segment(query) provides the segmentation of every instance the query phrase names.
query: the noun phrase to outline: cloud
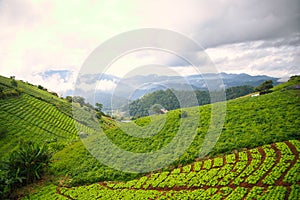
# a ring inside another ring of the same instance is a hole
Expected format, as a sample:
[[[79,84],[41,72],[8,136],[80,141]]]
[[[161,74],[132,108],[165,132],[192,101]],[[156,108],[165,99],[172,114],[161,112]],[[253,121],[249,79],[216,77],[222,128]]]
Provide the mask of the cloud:
[[[219,71],[238,73],[263,74],[279,77],[286,77],[293,74],[299,73],[300,17],[300,0],[251,0],[247,1],[231,0],[226,1],[220,0],[190,0],[186,1],[170,0],[155,1],[151,0],[139,1],[115,1],[105,0],[101,1],[89,0],[85,1],[37,0],[0,0],[0,58],[0,74],[7,76],[15,75],[19,79],[43,85],[53,90],[68,91],[74,82],[76,76],[85,60],[96,47],[113,36],[132,29],[153,27],[167,29],[179,32],[193,39],[204,47]],[[176,67],[181,74],[192,74],[193,70],[190,65],[173,56],[167,56],[160,53],[153,53],[145,52],[120,59],[107,70],[108,73],[119,76],[128,76],[141,72],[135,67],[152,64]],[[72,72],[67,82],[60,74],[53,74],[43,78],[41,74],[50,70],[68,70]],[[113,82],[104,82],[104,88],[113,88]],[[156,68],[147,68],[146,73],[155,72]],[[200,49],[189,49],[196,56]],[[149,35],[149,39],[156,40],[156,35]],[[169,40],[175,44],[176,41]],[[56,88],[59,82],[60,87]]]
[[[49,71],[42,73],[38,73],[30,75],[31,83],[38,85],[41,85],[51,91],[53,91],[57,92],[60,96],[65,94],[67,92],[73,90],[73,84],[75,80],[75,78],[74,73],[68,70],[58,70],[56,71],[52,70],[54,71]]]
[[[92,0],[83,2],[75,1],[43,0],[44,1],[32,0],[10,0],[6,1],[0,1],[0,27],[3,27],[0,32],[0,74],[6,76],[15,75],[17,79],[23,79],[31,82],[45,85],[49,85],[46,81],[53,83],[61,80],[56,76],[51,76],[46,79],[38,74],[51,70],[56,70],[67,69],[76,74],[84,61],[91,52],[95,48],[105,40],[118,33],[126,30],[135,25],[136,18],[132,16],[131,11],[130,3],[123,2],[101,1],[102,2]],[[67,90],[72,83],[68,85],[62,84],[57,90]],[[48,87],[53,88],[58,85],[54,84]],[[60,87],[67,87],[63,89]]]
[[[245,42],[225,45],[213,48],[206,49],[206,51],[210,57],[217,67],[223,71],[234,73],[238,73],[242,71],[246,71],[248,73],[253,75],[266,74],[276,77],[284,77],[297,74],[300,74],[299,60],[300,56],[300,46],[295,46],[289,43],[280,45],[268,45],[271,44],[278,43],[278,41],[282,41],[284,39],[275,39],[273,40],[264,41],[262,40],[259,41]]]
[[[113,81],[104,79],[104,80],[97,81],[96,88],[96,90],[104,92],[110,92],[114,90],[117,86],[117,83]]]
[[[213,47],[225,44],[274,38],[289,35],[295,32],[299,32],[300,28],[299,24],[300,18],[299,12],[300,8],[300,2],[297,0],[266,0],[262,1],[258,0],[245,1],[231,0],[227,1],[217,0],[212,0],[208,2],[204,0],[178,1],[165,0],[157,2],[153,1],[148,1],[141,3],[140,15],[145,17],[142,18],[145,26],[165,28],[181,32],[196,40],[206,48]]]

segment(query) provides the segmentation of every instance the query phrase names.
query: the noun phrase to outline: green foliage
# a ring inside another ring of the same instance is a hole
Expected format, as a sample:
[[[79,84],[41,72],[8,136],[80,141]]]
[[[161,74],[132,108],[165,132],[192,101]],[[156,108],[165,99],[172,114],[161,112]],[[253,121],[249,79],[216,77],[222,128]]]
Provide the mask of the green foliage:
[[[272,91],[289,90],[296,90],[294,89],[299,90],[300,88],[300,75],[296,75],[289,78],[288,82],[278,85],[273,88],[272,87]]]
[[[1,91],[3,92],[0,92],[0,99],[4,99],[10,97],[19,97],[21,94],[23,90],[18,88],[16,89],[6,89]]]
[[[188,113],[185,111],[183,111],[180,115],[179,117],[181,118],[185,118],[188,117]]]
[[[79,103],[81,107],[84,105],[85,105],[85,99],[83,97],[79,96],[74,96],[73,98],[72,96],[72,101],[76,103]]]
[[[12,79],[11,82],[11,86],[14,87],[18,87],[18,84],[16,80],[14,79]]]
[[[45,90],[46,92],[47,89],[40,85],[38,85],[38,89],[43,90]]]
[[[41,198],[59,198],[59,195],[64,198],[73,199],[167,199],[249,199],[298,199],[300,188],[299,182],[292,183],[284,179],[284,182],[276,180],[282,180],[292,170],[288,168],[281,171],[276,171],[280,174],[276,178],[275,182],[257,185],[254,181],[245,186],[245,182],[250,177],[257,176],[260,183],[273,175],[275,170],[282,161],[289,163],[299,161],[299,140],[292,140],[288,142],[282,142],[272,145],[265,145],[261,147],[265,153],[258,149],[254,149],[238,152],[238,156],[231,154],[226,155],[226,163],[219,157],[203,161],[199,161],[181,168],[176,168],[170,172],[166,171],[147,175],[140,178],[124,182],[105,182],[89,185],[74,187],[67,187],[59,186],[56,188],[50,185],[46,188],[52,188],[52,192],[45,189],[38,191],[30,196],[32,198],[40,197]],[[269,158],[275,158],[276,162],[271,168],[267,169],[263,166],[269,165]],[[249,173],[248,169],[254,167],[250,164],[255,163],[259,162],[254,169],[254,173]],[[266,170],[266,173],[256,173],[256,168]],[[234,181],[239,177],[243,180],[237,183]],[[248,153],[252,160],[247,159]],[[247,176],[240,176],[240,174],[247,174]],[[292,149],[297,149],[297,152],[293,152]],[[292,174],[297,175],[296,170]],[[290,193],[287,192],[290,187]],[[210,163],[214,163],[212,167]],[[274,153],[275,150],[279,152]]]
[[[70,96],[66,96],[66,100],[70,103],[72,102],[72,97]]]
[[[129,114],[132,116],[138,117],[145,116],[149,115],[149,111],[152,106],[156,104],[159,105],[168,110],[172,110],[176,109],[180,107],[178,100],[173,90],[169,89],[165,90],[156,91],[150,94],[148,94],[144,96],[140,99],[136,100],[129,104]]]
[[[259,92],[261,93],[259,94],[262,94],[269,93],[271,88],[273,88],[273,82],[272,80],[268,80],[264,82],[263,83],[254,89]]]
[[[99,112],[101,112],[103,107],[104,106],[100,103],[96,103],[96,107],[95,110]]]
[[[236,100],[227,101],[227,112],[226,119],[222,133],[217,143],[210,153],[209,156],[220,155],[225,153],[229,153],[235,149],[252,148],[265,144],[280,141],[299,138],[300,121],[298,116],[299,110],[299,95],[297,91],[286,90],[279,93],[275,92],[269,95],[265,95],[254,98],[247,97]],[[195,108],[182,109],[181,113],[186,112],[188,117],[179,119],[180,110],[171,111],[164,115],[158,115],[140,118],[130,123],[134,123],[139,126],[147,128],[145,134],[152,133],[156,133],[153,137],[147,138],[137,138],[127,134],[122,130],[129,123],[121,123],[122,129],[117,126],[113,121],[106,121],[101,125],[106,127],[105,134],[116,145],[125,150],[133,152],[146,152],[155,151],[168,144],[174,137],[180,125],[180,120],[186,120],[195,115]],[[108,172],[102,165],[96,165],[96,161],[91,158],[86,156],[89,153],[79,154],[79,149],[84,148],[81,143],[77,143],[76,148],[72,146],[67,147],[68,151],[60,154],[62,155],[67,154],[63,159],[56,162],[57,166],[54,170],[59,174],[63,174],[69,172],[76,183],[84,182],[85,183],[97,180],[114,180],[114,175],[119,181],[123,178],[127,180],[136,176],[131,176],[128,174],[119,174],[113,171]],[[198,153],[208,128],[211,112],[211,105],[200,106],[200,119],[196,137],[186,153],[181,156],[173,163],[173,167],[179,164],[187,164],[192,162],[198,157]],[[244,179],[254,172],[261,161],[260,153],[253,153],[253,161],[247,169],[236,178],[236,184],[240,184]],[[243,153],[238,157],[244,161],[238,164],[243,168],[247,162],[247,156]],[[208,171],[214,164],[209,161],[203,165]],[[225,184],[231,177],[229,174],[223,184]],[[127,130],[130,132],[137,131],[135,128]],[[191,131],[187,126],[184,131]],[[92,166],[84,170],[92,162]],[[192,125],[196,121],[190,121]],[[104,170],[107,172],[105,176]],[[235,175],[240,173],[232,173]],[[66,165],[65,163],[72,163]],[[98,167],[92,167],[93,165]]]
[[[100,119],[102,118],[100,117],[104,115],[102,111],[103,105],[100,103],[96,103],[95,112],[96,110],[96,116],[99,120]]]
[[[202,91],[198,90],[194,91],[181,91],[170,89],[165,90],[161,90],[148,94],[144,96],[140,99],[134,101],[129,104],[129,113],[131,116],[138,117],[146,116],[152,113],[147,113],[152,110],[156,113],[161,113],[159,109],[164,108],[170,110],[201,105],[205,105],[210,103],[210,96],[211,94],[207,91]],[[253,92],[254,88],[251,86],[245,85],[247,86],[239,86],[228,88],[225,90],[227,100],[236,98],[242,96],[246,95]],[[196,103],[194,100],[195,96],[197,101]]]
[[[228,88],[226,90],[226,98],[227,100],[234,99],[238,97],[244,96],[253,92],[254,92],[254,87],[252,86],[246,85],[244,86],[239,86]]]
[[[183,109],[171,111],[166,114],[140,118],[132,123],[145,128],[146,133],[157,133],[151,138],[137,138],[129,135],[121,129],[127,126],[104,117],[100,123],[106,135],[115,145],[132,152],[148,152],[155,151],[169,144],[179,129],[181,120],[189,121],[189,126],[184,127],[183,132],[196,131],[189,128],[198,124],[197,133],[189,149],[174,162],[172,166],[167,166],[165,175],[151,175],[152,182],[148,184],[148,179],[144,180],[134,179],[142,175],[122,173],[101,164],[89,154],[81,142],[77,141],[77,131],[87,138],[98,130],[99,121],[93,118],[85,111],[89,109],[85,104],[82,108],[76,103],[74,111],[71,104],[64,99],[60,99],[46,91],[40,90],[35,86],[22,82],[17,81],[19,86],[24,89],[19,98],[8,98],[0,100],[0,130],[4,130],[1,135],[0,146],[0,156],[8,155],[15,149],[19,141],[34,141],[40,144],[47,140],[48,145],[55,154],[53,158],[54,161],[50,168],[52,175],[57,178],[67,176],[70,181],[70,185],[111,180],[125,181],[132,180],[125,183],[137,188],[145,187],[151,190],[154,186],[161,189],[165,187],[171,188],[177,185],[181,187],[196,187],[203,186],[213,188],[209,191],[197,189],[194,194],[187,191],[168,193],[164,191],[165,195],[180,197],[198,194],[208,199],[229,195],[226,188],[222,194],[215,191],[217,185],[226,186],[231,183],[233,187],[241,187],[242,182],[254,182],[268,185],[282,179],[287,184],[297,184],[299,180],[298,172],[299,166],[299,160],[292,166],[287,167],[290,157],[277,161],[272,156],[265,158],[256,150],[250,150],[251,160],[247,158],[247,153],[240,152],[237,156],[226,157],[226,164],[220,160],[209,160],[187,167],[174,173],[172,178],[167,170],[172,169],[179,164],[185,165],[193,162],[197,157],[210,124],[211,114],[211,105]],[[293,139],[299,139],[299,102],[299,90],[289,88],[297,83],[293,79],[293,84],[288,81],[289,86],[277,86],[271,94],[253,98],[246,97],[235,100],[227,101],[226,119],[222,133],[217,143],[208,156],[223,155],[236,149],[251,148],[275,142]],[[10,79],[0,77],[0,85],[6,90],[13,89],[10,83]],[[200,110],[200,121],[189,120],[197,114],[196,110]],[[75,119],[71,118],[73,111],[81,118]],[[286,177],[282,177],[283,171],[288,169]],[[281,151],[288,152],[282,147],[277,147]],[[125,195],[133,191],[129,190],[121,194]],[[188,116],[180,118],[185,111]],[[121,195],[120,191],[106,190],[115,192]],[[0,172],[1,176],[6,176],[4,172]],[[269,151],[270,155],[274,156],[274,152]],[[273,173],[268,172],[275,167]],[[267,191],[273,188],[263,188]],[[244,190],[237,190],[242,194]],[[135,128],[129,131],[137,131]],[[179,149],[182,144],[178,143]],[[268,151],[265,146],[263,150]],[[233,161],[238,158],[238,162]],[[265,176],[264,180],[260,176]],[[266,160],[265,164],[261,163]],[[265,167],[268,171],[264,171]]]
[[[54,154],[52,158],[53,162],[49,170],[55,177],[62,177],[68,175],[72,180],[72,184],[78,185],[79,184],[84,184],[102,181],[107,180],[118,180],[120,181],[125,180],[129,180],[138,177],[138,174],[133,174],[121,172],[106,166],[102,164],[95,158],[89,152],[82,143],[83,142],[79,141],[68,146],[62,150]]]
[[[20,145],[19,149],[18,149],[11,153],[7,161],[4,161],[0,170],[2,173],[1,181],[5,183],[6,187],[2,188],[1,187],[4,197],[6,192],[11,196],[12,196],[16,188],[23,185],[31,183],[41,178],[41,177],[45,171],[45,169],[48,165],[50,161],[50,155],[46,147],[47,146],[40,146],[36,144],[32,143],[26,143]]]
[[[0,130],[6,130],[6,132],[0,140],[0,155],[3,156],[7,155],[12,152],[20,141],[34,141],[37,143],[43,143],[47,141],[52,144],[57,143],[57,145],[62,144],[67,144],[77,138],[77,131],[74,125],[79,123],[63,113],[57,107],[32,97],[26,94],[24,94],[18,98],[13,98],[0,100],[0,119],[3,123],[0,124]]]

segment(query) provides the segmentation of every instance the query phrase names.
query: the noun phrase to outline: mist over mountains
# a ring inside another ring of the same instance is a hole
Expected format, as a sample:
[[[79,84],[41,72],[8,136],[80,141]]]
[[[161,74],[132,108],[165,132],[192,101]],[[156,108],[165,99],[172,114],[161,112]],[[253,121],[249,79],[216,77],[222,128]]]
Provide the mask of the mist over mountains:
[[[99,102],[103,104],[103,111],[117,110],[124,105],[130,103],[130,102],[140,98],[145,95],[160,90],[173,89],[178,90],[191,91],[200,90],[204,91],[225,89],[236,86],[248,85],[256,87],[266,80],[272,80],[275,85],[279,83],[279,78],[276,78],[264,75],[260,75],[254,76],[243,73],[241,74],[229,74],[223,72],[219,74],[213,74],[191,75],[186,77],[150,74],[146,75],[139,75],[130,77],[122,78],[107,74],[87,74],[80,77],[77,80],[75,94],[73,91],[73,95],[83,96],[86,100],[92,104]],[[72,93],[67,94],[63,96],[72,95]]]

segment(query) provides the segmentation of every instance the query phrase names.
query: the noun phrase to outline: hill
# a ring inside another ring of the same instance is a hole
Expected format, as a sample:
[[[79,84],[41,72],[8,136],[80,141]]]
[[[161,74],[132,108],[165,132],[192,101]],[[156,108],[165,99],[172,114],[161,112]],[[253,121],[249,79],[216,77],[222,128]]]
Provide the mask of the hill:
[[[134,180],[126,182],[103,182],[85,186],[73,187],[68,187],[61,185],[56,186],[52,184],[31,195],[30,198],[35,199],[237,199],[300,199],[300,177],[298,171],[300,167],[299,157],[300,147],[300,140],[289,140],[291,141],[281,142],[252,149],[245,151],[237,152],[223,156],[196,162],[173,170],[150,174]]]
[[[147,94],[139,99],[135,100],[130,103],[128,107],[130,116],[138,117],[145,116],[149,115],[149,111],[153,113],[153,108],[152,106],[157,104],[168,110],[174,110],[180,108],[187,107],[191,107],[199,105],[203,105],[211,103],[210,100],[210,95],[214,95],[213,92],[204,91],[198,90],[193,91],[181,90],[168,89],[166,90],[159,90],[152,93]],[[242,86],[238,86],[227,88],[225,91],[227,100],[234,99],[254,92],[254,87],[247,85]],[[193,98],[197,99],[195,102]],[[180,103],[178,99],[182,100]]]
[[[110,168],[101,163],[90,154],[83,144],[86,137],[93,145],[93,137],[100,123],[103,132],[113,143],[125,150],[138,153],[155,151],[167,145],[176,135],[181,119],[190,123],[191,127],[197,126],[197,131],[194,139],[187,151],[183,154],[171,165],[167,165],[163,170],[168,172],[179,165],[186,165],[194,162],[198,157],[199,148],[202,146],[210,121],[212,104],[171,111],[166,114],[140,118],[130,123],[120,123],[103,116],[101,122],[91,115],[96,114],[87,107],[82,107],[78,104],[73,104],[50,93],[41,87],[3,77],[0,78],[1,93],[5,93],[5,97],[0,99],[1,105],[0,128],[1,132],[0,147],[1,157],[6,157],[24,141],[34,141],[42,144],[46,142],[53,152],[52,161],[49,170],[49,180],[56,185],[63,179],[67,187],[76,185],[106,181],[130,181],[142,176],[142,174],[127,173]],[[290,140],[298,140],[300,136],[300,123],[299,119],[300,103],[299,77],[293,77],[290,81],[274,88],[272,93],[256,97],[248,97],[227,101],[225,124],[219,139],[206,158],[224,155],[237,150],[241,151],[245,148],[253,148],[267,144]],[[138,134],[138,130],[131,127],[146,127],[144,134],[153,135],[149,138],[139,138],[131,135],[127,135],[125,130]],[[52,191],[56,187],[46,182],[44,190]],[[122,155],[106,154],[108,158],[122,157]],[[200,116],[199,121],[191,121],[196,114]],[[77,135],[77,128],[82,134],[81,141]],[[157,128],[160,124],[162,128],[156,135]],[[185,132],[192,131],[187,126]],[[17,81],[17,86],[11,82]],[[184,111],[187,115],[182,118]],[[73,115],[75,112],[75,120]]]
[[[207,90],[207,82],[215,82],[216,78],[221,78],[226,89],[233,87],[247,85],[255,87],[267,80],[272,80],[275,85],[279,84],[278,78],[263,75],[253,76],[244,73],[240,74],[235,74],[219,73],[221,74],[206,73],[199,75],[192,75],[183,77],[173,73],[160,75],[156,74],[149,74],[126,77],[118,77],[107,74],[87,74],[82,77],[85,80],[79,80],[84,84],[91,85],[89,84],[99,81],[99,76],[104,83],[110,83],[117,86],[114,90],[98,90],[96,92],[87,88],[85,91],[80,91],[79,95],[84,96],[91,104],[95,98],[97,102],[101,102],[103,105],[104,111],[109,112],[112,110],[120,110],[127,102],[136,100],[147,94],[160,90],[172,89],[179,90]],[[112,107],[111,100],[113,98],[113,105]],[[208,84],[212,86],[214,84]]]
[[[299,90],[291,89],[287,89],[283,85],[279,91],[274,87],[275,92],[257,97],[248,97],[227,101],[226,117],[222,133],[218,141],[209,154],[210,157],[232,152],[233,150],[247,148],[254,148],[266,144],[300,138],[300,124],[299,122],[300,100]],[[109,127],[104,131],[106,135],[111,141],[122,149],[132,152],[138,152],[138,153],[155,151],[167,145],[175,136],[180,125],[180,110],[169,111],[166,115],[158,115],[140,118],[130,123],[117,123],[109,119],[105,119],[104,122]],[[92,156],[82,143],[82,141],[78,141],[68,146],[53,156],[54,162],[51,169],[56,176],[63,176],[68,175],[68,179],[72,180],[70,184],[80,184],[108,180],[129,180],[138,177],[139,174],[126,173],[111,169],[100,163]],[[198,156],[199,149],[202,144],[209,126],[211,110],[211,105],[188,108],[182,109],[187,113],[187,117],[182,120],[190,121],[200,108],[201,121],[191,121],[191,128],[199,123],[197,133],[193,141],[188,150],[171,165],[186,164],[193,162]],[[145,134],[149,135],[153,134],[162,123],[164,123],[161,131],[149,138],[138,138],[128,134],[123,130],[129,130],[130,134],[138,133],[135,124],[141,127],[146,127]],[[123,155],[116,155],[107,153],[106,157],[112,159]],[[190,131],[189,127],[184,130]]]
[[[4,157],[8,155],[21,144],[25,142],[34,141],[37,143],[47,143],[55,151],[61,150],[65,146],[79,139],[76,127],[81,127],[88,130],[91,129],[73,118],[73,113],[72,104],[68,102],[64,99],[58,98],[57,94],[49,92],[41,86],[37,86],[21,81],[14,80],[14,78],[7,78],[0,76],[0,80],[1,94],[5,94],[0,99],[0,122],[0,156]],[[80,106],[75,104],[74,105],[74,111],[79,110]],[[18,90],[18,93],[13,92]]]

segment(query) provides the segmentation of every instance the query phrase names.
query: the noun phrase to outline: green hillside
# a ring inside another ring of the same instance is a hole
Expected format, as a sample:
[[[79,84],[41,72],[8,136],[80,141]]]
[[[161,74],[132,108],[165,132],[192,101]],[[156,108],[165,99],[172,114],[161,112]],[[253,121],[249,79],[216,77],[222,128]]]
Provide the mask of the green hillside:
[[[154,105],[158,104],[168,110],[173,110],[184,107],[190,107],[208,104],[210,103],[210,96],[213,92],[211,94],[207,91],[195,90],[197,91],[185,91],[170,89],[165,90],[159,90],[149,94],[144,95],[142,98],[132,101],[129,105],[129,112],[130,116],[136,117],[147,116],[149,111],[156,112],[157,113],[161,111],[156,109]],[[238,86],[227,88],[225,91],[227,100],[234,99],[254,92],[254,86],[245,85],[243,86]],[[181,100],[181,103],[178,101]]]
[[[18,81],[0,76],[0,86],[3,93],[17,90],[21,91],[20,94],[0,98],[0,121],[1,119],[0,128],[0,153],[1,157],[8,155],[22,143],[30,141],[33,141],[37,143],[47,143],[52,147],[54,151],[59,150],[68,144],[78,139],[78,134],[75,125],[85,127],[72,118],[72,106],[70,103],[63,99],[58,98],[55,94],[50,93],[44,89],[40,89],[36,86],[20,81]],[[18,84],[16,86],[11,85],[14,80]],[[87,126],[86,129],[90,129]]]
[[[43,188],[38,192],[30,196],[30,199],[139,199],[223,199],[287,199],[292,200],[300,198],[300,161],[299,157],[300,147],[300,140],[291,140],[284,142],[276,143],[245,151],[237,152],[221,157],[195,162],[189,165],[169,171],[157,173],[153,173],[131,181],[125,182],[102,182],[86,186],[72,187],[51,184]]]
[[[170,171],[182,165],[188,165],[198,160],[199,152],[210,124],[211,111],[212,105],[207,105],[171,111],[166,114],[140,118],[130,123],[121,123],[103,116],[101,120],[96,119],[91,109],[75,103],[72,111],[72,104],[41,88],[21,81],[16,81],[0,76],[0,87],[2,95],[0,101],[0,154],[2,159],[9,156],[11,152],[26,142],[31,141],[41,144],[47,144],[53,154],[48,172],[43,184],[44,188],[38,189],[38,193],[34,195],[34,199],[40,195],[53,194],[50,199],[58,199],[70,196],[77,192],[77,188],[69,189],[67,187],[106,181],[102,184],[96,184],[86,187],[78,187],[86,191],[90,191],[90,195],[98,195],[99,190],[110,195],[117,193],[125,196],[134,189],[140,195],[146,193],[155,197],[160,196],[172,190],[165,187],[149,186],[151,188],[145,190],[133,185],[127,188],[113,183],[107,181],[119,181],[125,184],[131,184],[145,178],[141,178],[144,174],[127,173],[113,169],[101,163],[89,153],[83,144],[87,142],[92,149],[96,145],[95,136],[100,124],[103,132],[114,144],[127,151],[140,153],[156,151],[167,145],[176,135],[180,127],[181,120],[187,122],[187,126],[183,128],[183,134],[194,130],[193,126],[197,128],[195,138],[185,153],[181,155],[171,164],[162,169],[164,176],[169,175]],[[300,173],[293,166],[298,166],[299,149],[295,152],[300,138],[300,100],[300,77],[293,77],[290,81],[275,87],[272,93],[254,97],[249,97],[226,101],[226,117],[222,132],[215,146],[204,159],[226,155],[226,159],[230,153],[238,151],[242,152],[246,149],[251,149],[268,144],[285,141],[290,150],[281,150],[278,144],[271,146],[278,158],[275,158],[276,163],[280,163],[281,155],[277,150],[287,152],[293,151],[293,160],[282,161],[282,175],[275,174],[277,186],[272,188],[272,184],[264,183],[262,177],[256,182],[250,178],[250,183],[244,183],[246,179],[236,185],[219,185],[219,181],[214,185],[204,183],[194,188],[186,190],[187,185],[177,185],[171,196],[183,195],[192,189],[193,193],[185,195],[214,195],[219,198],[217,194],[233,196],[237,193],[257,193],[262,196],[274,190],[276,194],[290,195],[299,191],[299,179],[292,183],[284,182],[279,184],[278,180],[284,181],[282,177],[290,173],[291,177]],[[146,127],[144,134],[153,134],[153,137],[139,138],[127,134],[126,130],[132,133],[138,132],[135,126]],[[202,172],[219,174],[223,166],[227,166],[224,160],[219,165]],[[237,179],[234,166],[224,168],[223,174],[234,174],[227,177]],[[265,174],[276,166],[273,160],[268,166],[256,171],[261,171]],[[262,164],[267,159],[268,147],[263,147],[264,152],[260,151]],[[107,153],[107,157],[113,159],[122,158],[122,154],[117,155]],[[77,128],[82,135],[82,140],[79,139]],[[251,166],[252,159],[249,158],[247,166]],[[193,121],[198,115],[200,115],[199,121]],[[240,163],[237,157],[232,162]],[[179,170],[178,177],[184,176]],[[63,186],[56,191],[58,185]],[[97,187],[97,191],[95,193],[93,187]],[[274,153],[271,149],[272,153],[271,157],[274,158]],[[210,162],[208,161],[200,161],[199,163]],[[154,170],[151,174],[158,174]],[[206,170],[202,166],[200,170]],[[72,113],[76,114],[74,119]],[[166,181],[165,186],[169,185]]]
[[[299,117],[300,105],[300,91],[292,89],[283,89],[269,94],[256,97],[248,97],[227,101],[226,120],[221,135],[215,146],[209,154],[210,157],[220,155],[245,148],[254,148],[266,144],[300,138],[300,121]],[[173,138],[177,132],[181,118],[179,116],[180,110],[169,111],[166,115],[159,115],[151,117],[140,118],[133,122],[142,126],[150,125],[146,134],[150,134],[156,131],[159,126],[164,122],[162,118],[166,117],[166,122],[161,130],[151,138],[139,138],[128,135],[123,130],[129,126],[128,132],[135,132],[134,128],[130,129],[130,125],[122,123],[117,127],[115,121],[108,121],[110,128],[105,131],[106,136],[110,138],[119,147],[128,151],[140,153],[145,152],[155,151],[167,145]],[[56,175],[62,176],[68,174],[73,184],[91,183],[91,182],[107,180],[129,180],[138,176],[138,174],[122,173],[118,171],[106,168],[90,155],[80,141],[67,147],[52,157],[56,162],[52,165]],[[190,121],[196,113],[196,109],[200,109],[200,113],[201,117],[195,138],[189,149],[174,162],[172,166],[166,167],[165,171],[181,164],[193,163],[198,156],[199,150],[205,137],[209,124],[211,109],[211,105],[184,109],[188,116],[182,120],[188,120],[191,126],[186,128],[184,131],[189,131],[189,128],[194,126],[195,121]],[[121,155],[106,154],[112,159],[122,157]]]

